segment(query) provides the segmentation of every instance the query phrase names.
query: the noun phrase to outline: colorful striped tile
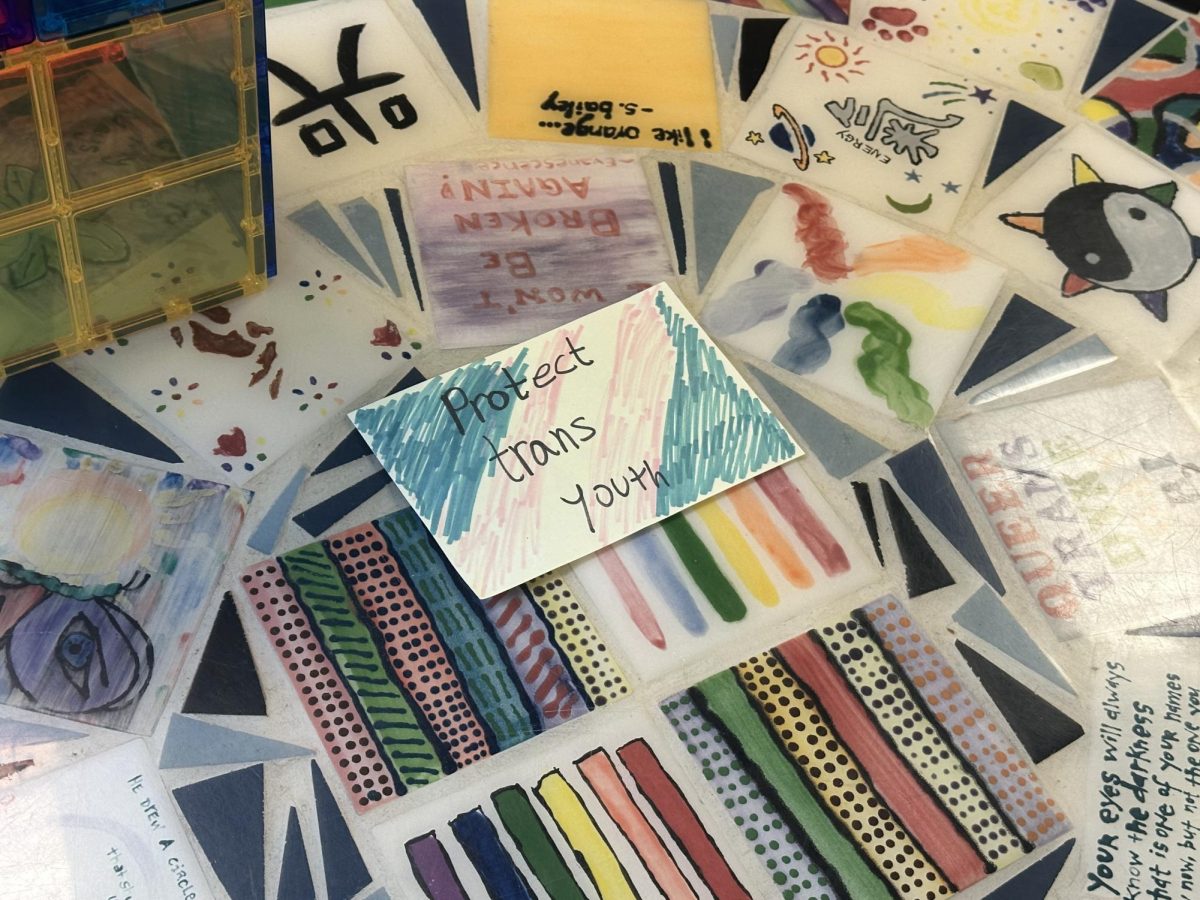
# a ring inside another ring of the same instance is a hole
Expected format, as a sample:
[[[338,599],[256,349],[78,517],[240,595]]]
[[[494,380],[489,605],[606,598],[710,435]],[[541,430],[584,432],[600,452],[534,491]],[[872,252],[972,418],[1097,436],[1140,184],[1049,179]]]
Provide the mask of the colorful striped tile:
[[[534,809],[524,789],[516,784],[493,791],[492,801],[502,824],[516,845],[526,864],[548,893],[557,900],[586,900],[561,854]]]

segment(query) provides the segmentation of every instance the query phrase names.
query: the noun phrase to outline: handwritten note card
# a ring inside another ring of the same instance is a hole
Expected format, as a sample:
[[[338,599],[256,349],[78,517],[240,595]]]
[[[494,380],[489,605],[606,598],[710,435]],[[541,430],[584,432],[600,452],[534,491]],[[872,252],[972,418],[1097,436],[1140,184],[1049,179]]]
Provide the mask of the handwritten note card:
[[[572,0],[493,0],[489,5],[489,132],[498,137],[685,150],[719,149],[719,119],[707,5],[687,0]]]
[[[1183,900],[1198,896],[1200,829],[1200,657],[1186,642],[1139,637],[1097,646],[1093,659],[1090,805],[1084,825],[1086,896]]]
[[[573,159],[543,160],[491,160],[410,166],[406,176],[427,288],[441,345],[450,348],[505,345],[524,340],[616,301],[671,276],[672,270],[644,172],[635,156],[590,156]]]
[[[213,896],[172,802],[142,741],[135,741],[10,790],[0,789],[0,818],[5,838],[0,843],[0,896],[60,900],[120,898],[124,900],[207,900]]]
[[[469,586],[483,598],[593,552],[664,517],[800,455],[786,431],[704,333],[671,290],[663,284],[548,333],[355,411],[350,417]]]

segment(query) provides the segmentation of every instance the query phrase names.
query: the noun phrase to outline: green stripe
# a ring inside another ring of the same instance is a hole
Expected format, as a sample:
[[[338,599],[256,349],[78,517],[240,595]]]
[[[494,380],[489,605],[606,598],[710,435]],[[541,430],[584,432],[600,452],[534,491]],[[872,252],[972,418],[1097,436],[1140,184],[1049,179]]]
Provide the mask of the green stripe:
[[[717,614],[727,622],[739,621],[747,614],[746,606],[702,540],[680,513],[660,521],[665,533],[688,572]]]
[[[366,723],[376,735],[399,779],[406,786],[424,785],[438,780],[443,770],[437,751],[424,730],[422,720],[399,687],[390,681],[386,665],[376,649],[367,626],[355,614],[356,606],[347,589],[336,566],[320,544],[311,544],[279,557],[285,576],[295,588],[297,599],[310,611],[310,619],[348,687],[359,699]],[[367,656],[363,661],[346,661],[347,652]],[[371,652],[364,654],[361,647],[371,647]]]
[[[503,650],[461,589],[434,546],[427,530],[412,510],[406,510],[375,522],[389,540],[413,587],[432,619],[438,633],[454,658],[461,675],[461,681],[479,713],[490,727],[501,750],[529,739],[541,729],[535,711],[526,706],[527,698],[507,665]]]
[[[587,900],[532,806],[524,790],[518,786],[509,786],[493,792],[492,799],[501,821],[530,869],[549,895],[557,900]]]
[[[875,874],[850,840],[837,829],[766,727],[744,693],[734,672],[726,670],[697,684],[690,693],[709,717],[719,721],[734,740],[730,742],[741,756],[761,774],[760,786],[772,790],[811,842],[817,853],[842,882],[848,896],[858,900],[889,900],[891,895],[887,887]]]

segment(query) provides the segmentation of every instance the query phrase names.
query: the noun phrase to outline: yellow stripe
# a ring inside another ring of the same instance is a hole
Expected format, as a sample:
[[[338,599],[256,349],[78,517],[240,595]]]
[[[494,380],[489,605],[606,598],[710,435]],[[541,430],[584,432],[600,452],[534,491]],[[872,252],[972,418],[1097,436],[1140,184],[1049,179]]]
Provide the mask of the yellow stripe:
[[[558,827],[572,848],[582,860],[603,900],[639,900],[622,866],[575,791],[556,769],[547,774],[538,783],[534,790],[550,812]]]
[[[773,607],[780,602],[778,591],[750,545],[714,497],[697,504],[694,509],[713,536],[717,545],[740,579],[754,597],[764,606]]]
[[[840,822],[886,882],[903,900],[951,895],[955,891],[936,870],[932,862],[866,780],[812,698],[782,666],[774,652],[753,656],[736,667],[737,675],[779,739],[780,746],[791,755],[828,812],[829,818]],[[862,808],[852,814],[851,806]]]

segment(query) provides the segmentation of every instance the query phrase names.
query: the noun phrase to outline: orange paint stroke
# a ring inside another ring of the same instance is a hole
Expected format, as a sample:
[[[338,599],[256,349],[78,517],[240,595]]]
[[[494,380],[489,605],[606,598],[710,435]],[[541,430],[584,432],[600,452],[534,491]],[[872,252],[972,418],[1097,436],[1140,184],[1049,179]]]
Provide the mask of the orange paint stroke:
[[[894,240],[867,246],[854,260],[853,268],[856,275],[867,275],[880,272],[947,272],[961,270],[970,264],[972,256],[960,248],[928,235],[911,235]]]
[[[825,282],[834,282],[849,275],[852,270],[846,261],[847,242],[834,217],[829,202],[819,193],[802,185],[790,183],[783,186],[782,192],[797,203],[795,238],[805,246],[806,254],[804,265]]]
[[[813,587],[814,580],[810,571],[790,544],[788,539],[776,526],[767,509],[755,493],[756,488],[753,482],[746,482],[727,491],[726,495],[732,504],[737,515],[751,535],[766,552],[783,575],[793,585],[800,588]]]

